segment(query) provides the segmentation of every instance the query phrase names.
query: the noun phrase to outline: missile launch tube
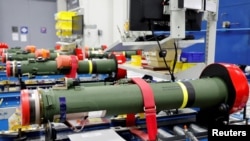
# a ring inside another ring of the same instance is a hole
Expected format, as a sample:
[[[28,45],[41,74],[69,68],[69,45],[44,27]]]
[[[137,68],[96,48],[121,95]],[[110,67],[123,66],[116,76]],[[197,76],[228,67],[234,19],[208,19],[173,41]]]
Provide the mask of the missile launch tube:
[[[33,53],[25,53],[19,52],[21,53],[18,52],[14,52],[16,53],[4,53],[4,56],[2,56],[2,62],[5,63],[7,62],[5,61],[18,60],[28,60],[28,58],[35,58],[35,54]]]
[[[7,52],[10,53],[18,52],[22,50],[21,47],[10,47],[12,48],[5,49],[3,53]]]
[[[36,75],[42,75],[63,74],[68,74],[72,70],[73,66],[74,68],[78,74],[90,74],[94,73],[103,74],[109,74],[115,72],[116,74],[118,67],[117,61],[115,57],[113,58],[102,60],[88,60],[78,61],[77,56],[73,56],[59,55],[56,60],[37,60],[33,59],[24,61],[8,61],[6,64],[6,73],[8,77],[13,76],[17,76],[20,74],[22,75],[28,73]]]
[[[34,52],[26,52],[21,50],[16,52],[7,52],[3,53],[2,58],[2,63],[6,63],[8,61],[20,61],[27,60],[31,58],[43,58],[49,60],[55,60],[58,56],[63,55],[77,55],[78,59],[81,60],[83,59],[79,59],[82,54],[80,51],[80,53],[76,53],[73,51],[67,51],[69,52],[63,51],[56,51],[44,49],[38,49]]]
[[[88,74],[97,73],[104,74],[108,72],[116,72],[118,66],[117,65],[116,61],[112,59],[102,59],[98,60],[94,60],[82,61],[79,62],[79,66],[86,66],[84,67],[78,67],[78,71],[81,72],[90,73]]]
[[[53,121],[55,120],[55,116],[59,116],[66,112],[67,114],[102,110],[106,110],[106,115],[113,115],[131,113],[138,113],[143,112],[143,100],[140,88],[135,84],[127,84],[125,85],[114,85],[94,87],[80,87],[73,89],[65,90],[55,89],[23,90],[21,93],[22,121],[24,125],[37,123],[38,124],[47,122],[48,120]],[[209,76],[203,73],[200,79],[182,82],[166,83],[150,83],[149,85],[153,92],[157,111],[172,109],[191,107],[199,107],[201,110],[217,106],[223,103],[229,104],[231,111],[229,112],[234,112],[243,108],[246,104],[249,94],[248,82],[243,73],[236,69],[238,71],[226,74],[218,74],[218,76]],[[221,69],[219,64],[219,70],[222,69],[226,70],[223,66]],[[235,84],[238,81],[242,83],[239,85]],[[229,88],[232,83],[233,89]],[[205,69],[205,71],[209,71],[209,69]],[[233,103],[231,101],[233,97]]]
[[[99,49],[100,50],[96,49],[91,49],[86,51],[85,52],[85,57],[88,58],[108,58],[112,52],[103,52],[103,51]],[[131,58],[132,55],[138,55],[138,52],[136,51],[124,51],[120,52],[113,52],[113,53],[119,54],[117,53],[122,54],[127,58]]]

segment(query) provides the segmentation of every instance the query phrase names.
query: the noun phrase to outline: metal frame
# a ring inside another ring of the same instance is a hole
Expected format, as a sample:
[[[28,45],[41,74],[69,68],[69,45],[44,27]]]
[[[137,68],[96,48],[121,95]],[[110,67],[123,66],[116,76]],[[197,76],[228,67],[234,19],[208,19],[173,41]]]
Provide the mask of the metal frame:
[[[206,19],[207,23],[206,40],[206,51],[205,62],[207,65],[213,63],[214,63],[215,58],[215,54],[216,38],[216,32],[217,26],[218,14],[219,0],[215,0],[212,2],[216,2],[214,6],[216,6],[216,11],[205,11],[205,15],[204,18]],[[212,1],[210,0],[205,0],[208,1]],[[206,7],[204,8],[206,8],[205,10],[208,8]]]

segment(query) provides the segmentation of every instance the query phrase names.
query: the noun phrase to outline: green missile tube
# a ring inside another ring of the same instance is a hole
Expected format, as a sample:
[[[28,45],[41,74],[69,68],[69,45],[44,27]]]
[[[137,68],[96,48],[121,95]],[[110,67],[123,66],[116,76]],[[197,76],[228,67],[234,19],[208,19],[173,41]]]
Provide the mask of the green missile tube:
[[[127,58],[131,58],[132,55],[139,55],[139,52],[137,51],[129,51],[113,52],[104,52],[102,49],[98,48],[85,48],[85,57],[88,58],[107,58],[111,55],[109,54],[121,54],[125,56]]]
[[[107,52],[99,53],[94,51],[90,51],[87,53],[85,53],[85,57],[88,58],[107,58],[111,55],[109,54],[113,54],[111,52]],[[118,54],[116,53],[122,54],[127,58],[131,58],[132,55],[137,55],[137,52],[135,51],[125,51],[121,52],[114,52],[114,54]]]
[[[99,60],[80,60],[75,56],[74,56],[61,55],[56,58],[56,60],[46,60],[32,59],[24,61],[8,61],[6,64],[6,75],[9,77],[13,76],[17,76],[26,74],[39,75],[45,75],[64,74],[76,73],[81,74],[110,74],[117,73],[118,67],[117,60],[118,62],[117,57],[109,58],[111,59]]]
[[[1,60],[5,59],[4,58],[3,55],[4,57],[6,53],[13,53],[22,51],[21,48],[22,47],[13,47],[11,48],[1,48],[0,51]],[[4,63],[6,62],[1,61]]]
[[[18,53],[25,52],[35,52],[36,48],[36,46],[32,45],[27,45],[23,50],[23,48],[19,46],[13,47],[11,47],[7,49],[5,49],[3,53],[16,53],[20,52]]]
[[[18,52],[22,50],[21,47],[12,47],[7,49],[6,48],[5,52],[12,53]]]
[[[126,84],[124,85],[113,85],[93,87],[76,87],[73,89],[53,89],[23,90],[21,92],[21,96],[22,124],[24,125],[45,123],[48,121],[55,121],[62,118],[66,114],[105,110],[107,115],[114,115],[130,113],[139,113],[143,112],[144,108],[142,93],[139,84]],[[148,83],[148,87],[152,89],[155,105],[157,111],[172,109],[191,107],[198,107],[201,111],[212,107],[216,107],[225,102],[229,107],[231,113],[241,110],[246,104],[249,96],[249,91],[248,82],[245,76],[241,71],[241,70],[233,65],[214,64],[208,66],[202,73],[200,79],[182,82],[154,83]]]
[[[132,55],[139,55],[137,51],[126,51],[124,52],[126,57],[127,58],[131,58]]]
[[[78,54],[73,51],[65,52],[61,51],[57,51],[42,49],[37,49],[36,52],[19,51],[13,52],[7,52],[2,54],[2,63],[6,63],[6,61],[20,61],[27,60],[31,58],[43,58],[49,60],[55,60],[56,58],[57,57],[61,55],[77,55],[79,59],[79,55],[83,55],[81,54],[83,53],[79,54],[78,52]],[[80,60],[82,60],[81,58]]]
[[[34,53],[36,49],[36,47],[32,45],[28,45],[30,46],[26,46],[24,51],[22,48],[22,47],[17,46],[15,47],[7,48],[2,50],[0,55],[3,56],[7,56],[4,54],[10,54],[8,53],[12,54],[25,52],[28,53],[33,52]]]
[[[99,53],[92,51],[87,54],[85,52],[85,57],[88,58],[108,58],[109,57],[109,53]]]
[[[19,51],[21,52],[6,53],[3,54],[2,59],[2,63],[6,63],[6,61],[10,61],[15,60],[19,61],[22,60],[28,60],[30,58],[35,58],[35,53],[31,53],[25,52]]]
[[[110,53],[104,53],[102,49],[98,48],[85,48],[84,53],[85,51],[85,58],[90,58],[88,59],[95,58],[108,58]]]

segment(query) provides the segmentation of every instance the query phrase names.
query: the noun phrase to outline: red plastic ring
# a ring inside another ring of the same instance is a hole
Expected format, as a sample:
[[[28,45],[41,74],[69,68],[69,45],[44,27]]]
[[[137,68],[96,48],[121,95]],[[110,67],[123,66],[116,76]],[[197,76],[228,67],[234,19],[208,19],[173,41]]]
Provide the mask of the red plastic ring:
[[[30,124],[30,107],[29,98],[29,94],[28,90],[22,90],[21,93],[21,111],[22,121],[22,125],[25,126]]]
[[[6,73],[7,77],[11,77],[12,75],[11,61],[7,61],[6,64]]]
[[[78,60],[84,60],[84,58],[83,54],[82,49],[76,48],[75,51],[76,55],[78,58]]]
[[[6,53],[2,53],[2,63],[6,63]]]
[[[245,75],[239,67],[235,65],[230,64],[232,65],[221,64],[224,65],[227,69],[228,71],[235,89],[235,94],[236,94],[233,106],[232,107],[230,110],[230,113],[233,113],[238,111],[244,108],[245,107],[249,97],[249,86],[248,81]]]

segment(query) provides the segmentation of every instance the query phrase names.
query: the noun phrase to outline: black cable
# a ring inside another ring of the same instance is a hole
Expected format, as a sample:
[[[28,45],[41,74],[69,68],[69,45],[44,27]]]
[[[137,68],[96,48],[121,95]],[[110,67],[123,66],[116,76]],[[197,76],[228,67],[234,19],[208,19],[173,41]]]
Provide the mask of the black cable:
[[[169,73],[171,77],[172,82],[176,81],[175,80],[174,71],[172,70],[171,69],[168,65],[165,57],[162,57],[167,69],[168,69]],[[152,30],[152,34],[156,41],[157,41],[158,46],[160,50],[161,52],[162,50],[162,48],[157,37],[156,37],[154,33],[153,28],[151,28]],[[177,52],[176,50],[176,55],[175,56],[177,56]],[[177,51],[177,46],[176,49]],[[174,57],[176,58],[178,57]]]
[[[172,72],[174,72],[176,65],[178,56],[178,52],[176,43],[174,41],[175,54],[172,68]],[[175,78],[174,79],[175,81]],[[173,80],[173,82],[174,82],[174,81]]]
[[[174,71],[172,70],[171,69],[168,65],[165,57],[162,57],[165,65],[166,65],[166,67],[169,72],[172,82],[176,82],[175,81]],[[162,48],[157,37],[155,36],[154,32],[153,23],[152,22],[154,21],[149,22],[150,24],[149,25],[151,28],[152,35],[155,39],[157,42],[158,46],[161,52],[162,50]],[[177,58],[177,48],[175,44],[176,51],[175,58]]]

